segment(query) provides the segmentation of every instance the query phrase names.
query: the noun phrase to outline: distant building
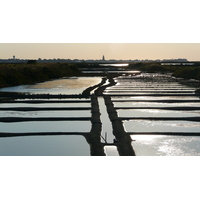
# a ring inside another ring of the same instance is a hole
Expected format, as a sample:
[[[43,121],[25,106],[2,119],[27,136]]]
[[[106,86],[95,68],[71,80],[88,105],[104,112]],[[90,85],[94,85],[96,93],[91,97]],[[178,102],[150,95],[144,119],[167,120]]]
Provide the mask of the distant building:
[[[15,60],[15,55],[13,55],[13,60]]]
[[[102,60],[105,61],[105,58],[103,54]]]

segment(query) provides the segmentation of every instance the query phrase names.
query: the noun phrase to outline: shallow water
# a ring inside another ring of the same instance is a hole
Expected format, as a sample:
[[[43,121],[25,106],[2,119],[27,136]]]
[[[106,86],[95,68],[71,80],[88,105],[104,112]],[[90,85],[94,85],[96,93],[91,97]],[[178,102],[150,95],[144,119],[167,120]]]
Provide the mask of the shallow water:
[[[116,146],[105,146],[104,149],[107,156],[119,156],[119,154]]]
[[[127,101],[134,100],[138,100],[136,101],[143,100],[199,100],[199,98],[194,96],[184,97],[185,96],[180,97],[182,96],[169,96],[161,97],[163,96],[158,97],[144,96],[134,96],[126,97],[120,96],[122,97],[112,97],[113,102],[114,101],[123,100],[129,100]]]
[[[28,155],[89,155],[89,146],[83,136],[66,135],[68,136],[35,136],[4,138],[0,138],[0,151],[1,155],[15,155],[14,151],[20,155],[26,155],[26,152],[34,152]],[[131,143],[137,155],[199,155],[199,151],[200,137],[182,136],[153,136],[145,135],[140,136],[132,135],[132,139],[136,140]],[[31,122],[9,123],[0,123],[0,132],[12,133],[41,132],[89,132],[91,128],[91,121],[62,121],[52,122],[48,121],[46,122]],[[94,77],[90,78],[78,78],[56,80],[31,86],[23,86],[1,89],[0,91],[21,92],[60,94],[80,94],[86,87],[97,84],[101,82],[101,78]],[[162,121],[140,120],[123,121],[126,132],[200,132],[200,122],[178,121]],[[112,97],[115,107],[162,107],[185,106],[200,106],[200,102],[192,103],[176,103],[142,102],[117,102],[117,100],[176,100],[196,100],[200,98],[196,97],[178,97],[174,96],[158,97],[143,96],[127,97]],[[200,111],[177,111],[153,109],[119,109],[118,112],[119,117],[185,117],[200,116]],[[119,89],[126,93],[126,88],[134,86],[139,87],[149,87],[153,86],[162,88],[170,86],[165,75],[163,80],[161,75],[156,79],[162,82],[156,81],[152,82],[153,75],[151,74],[147,77],[142,75],[116,78],[118,82],[117,86],[111,87],[108,91]],[[78,110],[76,111],[33,111],[29,112],[7,111],[0,111],[0,117],[87,117],[91,117],[91,110],[86,110],[82,111]],[[81,102],[83,99],[73,99],[66,100],[79,100],[79,103],[51,103],[51,99],[46,103],[35,104],[33,103],[0,103],[0,107],[75,107],[92,107],[90,102],[85,103]],[[102,130],[102,134],[104,137],[107,131],[107,142],[113,142],[112,127],[107,114],[103,98],[98,97],[101,113],[101,119],[103,123]],[[119,155],[115,146],[105,146],[104,150],[107,156],[112,156]],[[184,86],[171,80],[170,87],[178,87],[187,88]],[[78,138],[84,141],[87,153],[83,153],[82,145]],[[56,146],[56,141],[64,140],[59,143],[59,147]],[[37,150],[37,142],[40,146]],[[141,84],[141,80],[146,82]],[[17,148],[22,150],[17,152]],[[1,146],[1,143],[6,144]],[[1,147],[4,148],[1,152]],[[10,147],[12,150],[8,151]],[[19,102],[22,100],[16,100]],[[12,144],[14,148],[12,149]]]
[[[25,136],[6,138],[0,138],[0,155],[12,155],[27,156],[31,155],[35,156],[39,155],[44,156],[82,156],[82,155],[86,156],[90,155],[90,149],[89,145],[83,136],[71,135],[58,135],[56,136]],[[23,103],[22,100],[16,100],[16,103],[0,103],[0,108],[27,107],[37,107],[35,108],[50,107],[67,108],[88,107],[90,110],[56,111],[27,111],[23,112],[19,111],[0,111],[0,117],[31,117],[35,118],[42,117],[91,117],[91,102],[84,103],[82,101],[87,99],[75,99],[71,98],[65,100],[75,100],[80,102],[59,103],[60,99],[57,99],[57,103],[51,103],[54,99],[48,99],[49,103],[30,103]],[[0,123],[0,132],[9,133],[23,133],[54,132],[81,132],[86,133],[91,131],[91,121],[34,121],[32,122],[6,123]],[[79,94],[86,88],[94,84],[98,84],[101,80],[101,78],[91,77],[93,78],[87,78],[83,78],[64,79],[56,80],[29,86],[20,86],[0,89],[0,91],[19,92],[41,93],[60,94]]]
[[[155,89],[154,93],[158,92],[162,90],[168,92],[172,91],[180,93],[182,91],[193,91],[197,88],[184,85],[175,81],[177,80],[166,76],[156,76],[156,74],[142,74],[135,77],[122,77],[118,78],[118,84],[115,86],[106,90],[107,93],[112,94],[120,92],[123,94],[138,94],[138,91],[141,90],[141,96],[125,97],[112,97],[115,107],[134,107],[138,109],[118,109],[117,112],[120,117],[199,117],[200,111],[198,110],[193,111],[173,110],[167,110],[155,109],[161,107],[200,107],[200,102],[156,102],[156,100],[199,100],[199,97],[191,96],[163,96],[157,97],[143,96],[144,91],[151,92]],[[136,155],[147,156],[187,156],[200,155],[200,136],[177,136],[155,135],[130,135],[133,140],[132,145]],[[128,132],[142,133],[145,132],[181,132],[185,133],[192,132],[198,133],[200,130],[200,122],[180,121],[165,121],[143,120],[130,120],[128,121],[123,121],[124,128]],[[141,102],[149,100],[150,101],[155,100],[155,102]],[[147,108],[157,107],[153,109],[149,109]],[[148,109],[139,109],[144,107]],[[117,102],[122,100],[124,102]]]
[[[132,135],[131,138],[136,141],[132,141],[132,145],[135,151],[137,157],[138,156],[200,156],[200,137],[196,136],[195,137],[189,136],[167,136],[139,135]]]
[[[187,106],[187,107],[189,106],[194,107],[196,106],[200,107],[200,102],[190,103],[165,103],[149,102],[121,102],[123,103],[119,102],[114,102],[114,106],[117,107],[179,107],[184,106],[182,107]]]
[[[91,117],[91,111],[89,110],[87,111],[31,111],[27,112],[15,111],[0,111],[0,117],[37,117],[35,118],[40,117]]]
[[[89,103],[53,103],[55,104],[49,103],[35,104],[27,103],[29,104],[23,103],[0,103],[0,107],[5,107],[3,108],[10,107],[8,108],[19,107],[67,107],[65,108],[70,107],[75,107],[73,108],[80,107],[91,107],[91,104]]]
[[[25,85],[13,87],[9,87],[0,89],[0,92],[17,92],[30,93],[34,93],[41,94],[39,93],[60,94],[80,94],[84,91],[83,90],[92,85],[95,85],[101,82],[101,77],[70,77],[72,78],[59,79],[45,82],[36,84],[37,85]]]
[[[126,131],[129,132],[137,132],[135,133],[144,132],[199,132],[200,130],[200,123],[198,122],[180,121],[164,121],[138,120],[131,120],[129,121],[124,121],[123,123]],[[181,137],[183,136],[178,136]]]
[[[184,117],[199,117],[200,115],[200,110],[198,111],[173,111],[169,110],[151,109],[118,109],[117,112],[119,117],[153,117]]]
[[[36,132],[89,132],[91,128],[91,122],[89,121],[35,121],[33,122],[29,122],[9,123],[4,123],[0,122],[0,132],[10,133],[17,133]]]
[[[90,148],[88,144],[83,136],[23,136],[23,137],[1,138],[0,139],[0,156],[89,156],[90,154]]]
[[[104,101],[105,100],[101,97],[98,98],[98,99],[101,116],[100,117],[102,124],[102,135],[104,138],[105,140],[105,136],[108,143],[112,143],[115,138],[115,136],[113,134],[112,125],[107,113],[106,107]],[[105,141],[101,139],[102,142],[106,142]]]
[[[100,64],[100,66],[109,66],[122,67],[126,67],[130,65],[127,63],[119,63],[117,64]]]

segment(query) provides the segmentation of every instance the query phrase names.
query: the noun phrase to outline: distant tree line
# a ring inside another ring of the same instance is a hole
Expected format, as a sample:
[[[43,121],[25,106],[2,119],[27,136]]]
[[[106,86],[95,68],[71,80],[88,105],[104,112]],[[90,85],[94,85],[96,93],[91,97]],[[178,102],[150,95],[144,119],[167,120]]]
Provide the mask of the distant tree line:
[[[33,84],[38,82],[47,81],[53,79],[61,78],[63,77],[76,76],[80,74],[81,74],[81,72],[76,64],[60,63],[38,63],[32,62],[34,63],[18,64],[0,64],[0,87],[4,87],[20,85],[27,84]]]
[[[36,64],[38,62],[35,60],[29,60],[28,59],[27,64]]]
[[[171,72],[173,76],[181,78],[190,79],[195,79],[200,81],[200,63],[198,62],[194,63],[194,65],[188,65],[183,66],[183,65],[178,66],[168,65],[161,65],[161,63],[151,62],[147,63],[141,62],[137,62],[139,63],[133,63],[129,65],[129,68],[132,69],[150,73],[159,72],[165,73],[166,72]]]
[[[174,71],[173,75],[176,77],[178,77],[188,79],[195,79],[200,81],[200,67],[184,67],[180,68]]]
[[[12,64],[0,63],[0,87],[6,87],[20,85],[28,84],[32,84],[36,83],[50,80],[64,77],[77,76],[81,74],[80,68],[97,68],[101,67],[97,64],[79,63],[38,63],[33,60],[31,60],[26,63],[18,63]],[[159,62],[137,62],[129,64],[128,69],[135,70],[139,70],[143,72],[147,72],[151,73],[156,72],[163,72],[161,73],[171,72],[175,77],[179,77],[189,79],[195,79],[200,80],[200,62],[196,62],[191,66],[181,66],[163,65]]]

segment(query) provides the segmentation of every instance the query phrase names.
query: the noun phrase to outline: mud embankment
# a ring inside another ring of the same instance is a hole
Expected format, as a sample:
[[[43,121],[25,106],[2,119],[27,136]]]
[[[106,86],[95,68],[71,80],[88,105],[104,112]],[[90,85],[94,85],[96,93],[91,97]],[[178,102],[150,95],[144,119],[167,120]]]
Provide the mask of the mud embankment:
[[[0,99],[5,100],[9,101],[7,100],[11,99],[9,100],[20,99],[66,99],[71,98],[75,99],[86,98],[90,98],[86,95],[76,94],[72,95],[62,94],[37,94],[21,93],[4,92],[0,92]]]
[[[57,103],[89,103],[92,101],[88,100],[80,100],[82,101],[78,100],[50,100],[52,101],[46,100],[22,100],[18,101],[10,100],[0,100],[0,103],[13,103],[18,104],[16,103],[21,104],[21,103],[30,104],[35,104],[50,103],[52,104]]]
[[[100,113],[98,101],[97,97],[94,95],[92,95],[91,98],[91,112],[92,116],[91,117],[91,121],[92,125],[90,133],[88,133],[85,137],[88,143],[90,144],[91,156],[105,156],[104,147],[104,146],[101,142],[101,136],[102,124],[100,118]]]
[[[116,84],[117,82],[114,81],[113,77],[109,77],[108,79],[109,83],[100,87],[96,90],[95,91],[95,95],[100,96],[104,95],[103,94],[103,91],[108,87],[110,87]]]
[[[89,133],[81,132],[32,132],[16,133],[8,133],[0,132],[0,137],[14,137],[29,136],[51,136],[66,135],[80,135],[84,136]]]
[[[32,117],[1,117],[0,120],[0,122],[9,123],[21,122],[40,121],[88,121],[92,119],[89,117],[40,117],[36,118]]]
[[[180,107],[115,107],[116,109],[127,110],[127,109],[129,110],[134,109],[132,110],[137,109],[138,109],[142,110],[140,109],[151,110],[170,110],[185,111],[200,110],[200,107],[188,107],[184,106],[186,107],[178,106]]]
[[[101,86],[106,83],[107,78],[104,77],[104,79],[103,77],[101,83],[98,84],[90,87],[84,90],[82,93],[83,96],[89,96],[92,91],[93,90],[100,87]]]
[[[200,122],[200,117],[120,117],[120,118],[122,121],[127,120],[144,120],[159,121],[187,121]]]
[[[124,129],[122,121],[118,118],[117,112],[115,109],[110,97],[104,95],[104,99],[107,109],[108,114],[110,119],[112,123],[113,129],[113,133],[115,136],[117,141],[116,144],[118,151],[120,156],[135,156],[135,153],[133,149],[131,144],[132,140],[131,141],[130,135],[126,134],[125,130]]]
[[[152,102],[167,103],[187,103],[192,102],[192,103],[196,102],[200,102],[200,100],[198,99],[190,99],[192,100],[187,99],[183,100],[185,99],[176,100],[176,99],[163,100],[165,99],[161,100],[157,99],[153,100],[143,100],[145,99],[131,100],[133,99],[129,100],[125,99],[126,100],[121,99],[123,100],[114,100],[114,102]]]

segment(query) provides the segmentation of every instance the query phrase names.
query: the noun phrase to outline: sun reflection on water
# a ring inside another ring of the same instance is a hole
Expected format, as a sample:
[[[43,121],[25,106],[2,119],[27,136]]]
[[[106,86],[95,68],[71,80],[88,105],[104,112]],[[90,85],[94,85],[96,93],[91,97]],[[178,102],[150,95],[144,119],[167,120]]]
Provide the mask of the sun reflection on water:
[[[162,135],[131,135],[131,139],[134,141],[135,139],[135,141],[139,141],[146,142],[144,141],[148,142],[152,142],[153,143],[156,139],[166,137]]]
[[[200,154],[200,137],[188,136],[177,136],[157,135],[130,135],[133,140],[132,144],[133,148],[136,153],[137,156],[199,156]]]

